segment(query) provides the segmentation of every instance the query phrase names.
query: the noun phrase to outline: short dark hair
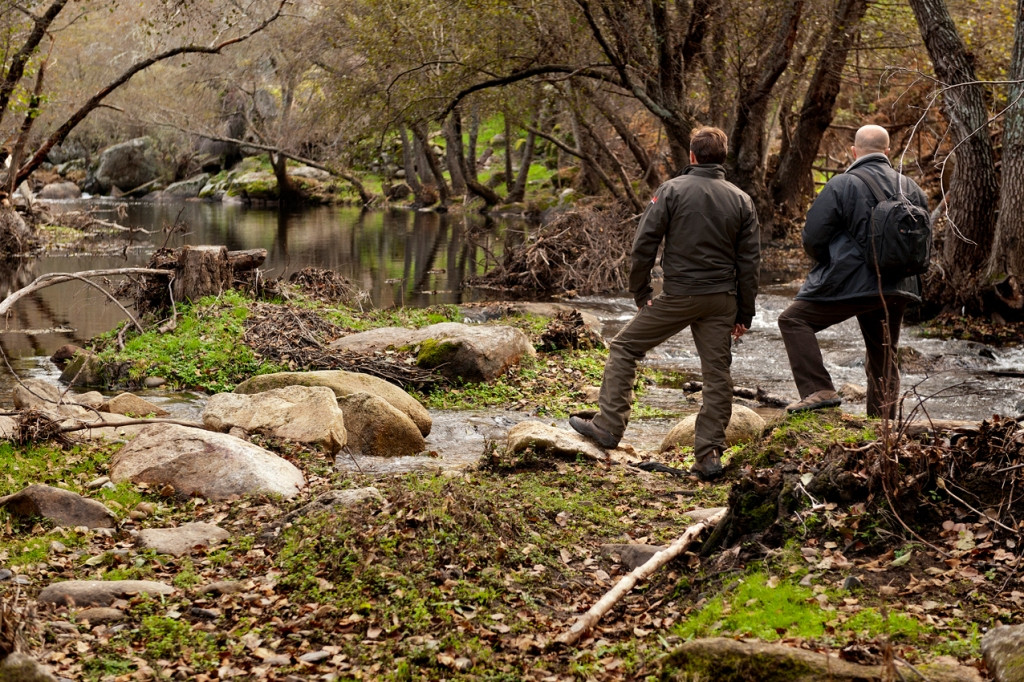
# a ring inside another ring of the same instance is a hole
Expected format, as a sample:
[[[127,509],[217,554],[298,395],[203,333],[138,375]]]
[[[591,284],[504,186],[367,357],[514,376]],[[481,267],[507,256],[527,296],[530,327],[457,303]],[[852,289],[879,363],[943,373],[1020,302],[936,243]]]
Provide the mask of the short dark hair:
[[[698,163],[724,163],[728,149],[728,140],[726,135],[720,128],[705,126],[693,130],[690,139],[690,150],[696,158]]]

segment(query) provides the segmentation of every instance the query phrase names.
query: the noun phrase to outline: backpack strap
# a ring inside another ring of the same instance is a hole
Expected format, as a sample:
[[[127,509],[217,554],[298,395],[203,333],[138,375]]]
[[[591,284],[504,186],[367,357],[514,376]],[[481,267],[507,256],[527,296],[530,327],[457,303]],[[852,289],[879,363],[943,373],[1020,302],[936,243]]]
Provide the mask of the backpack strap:
[[[880,203],[888,199],[888,195],[884,191],[876,179],[867,173],[861,173],[857,172],[858,169],[847,170],[846,173],[859,179],[866,184],[878,203]]]

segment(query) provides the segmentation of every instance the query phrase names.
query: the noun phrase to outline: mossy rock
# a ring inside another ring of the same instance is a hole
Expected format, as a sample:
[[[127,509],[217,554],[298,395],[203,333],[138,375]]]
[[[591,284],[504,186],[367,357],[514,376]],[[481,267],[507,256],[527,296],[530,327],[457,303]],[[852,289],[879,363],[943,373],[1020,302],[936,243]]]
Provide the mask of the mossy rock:
[[[432,369],[453,361],[460,348],[459,344],[442,340],[426,339],[421,344],[416,359],[417,366],[427,369]]]

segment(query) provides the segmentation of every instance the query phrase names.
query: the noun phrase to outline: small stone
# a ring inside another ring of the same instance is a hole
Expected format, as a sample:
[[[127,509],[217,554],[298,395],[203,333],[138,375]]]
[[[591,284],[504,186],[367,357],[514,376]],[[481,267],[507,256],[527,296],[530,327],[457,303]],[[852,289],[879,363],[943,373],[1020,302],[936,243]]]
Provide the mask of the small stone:
[[[136,505],[136,509],[144,512],[149,515],[155,514],[155,507],[152,503],[146,502],[142,502]]]
[[[455,660],[455,667],[457,671],[463,672],[470,669],[472,666],[472,661],[468,658],[464,657],[460,657]]]
[[[133,520],[142,520],[148,518],[149,514],[144,511],[138,509],[134,509],[129,513],[129,517]]]
[[[330,658],[330,653],[322,650],[319,651],[309,652],[298,657],[300,661],[311,664],[318,664]]]
[[[113,483],[109,481],[108,481],[101,486],[102,489],[107,489],[111,490],[116,489],[116,485]]]
[[[858,577],[850,575],[846,577],[842,585],[842,589],[849,591],[863,587],[863,583]]]
[[[50,551],[56,553],[63,553],[67,551],[67,547],[62,543],[55,540],[50,543]]]
[[[27,576],[19,575],[14,578],[14,583],[20,585],[31,585],[31,580]]]
[[[199,618],[214,620],[220,616],[220,612],[216,610],[208,609],[197,607],[192,607],[188,610],[190,615]]]
[[[276,666],[285,666],[291,664],[291,657],[287,655],[279,655],[266,658],[264,661],[267,665]]]
[[[89,623],[91,625],[97,625],[121,621],[126,618],[124,612],[116,608],[102,607],[95,607],[79,611],[76,615],[76,620]]]
[[[14,576],[13,572],[8,569],[0,569],[0,582],[9,580]]]
[[[196,590],[198,594],[212,594],[216,596],[234,594],[243,591],[245,588],[241,582],[233,581],[224,581],[212,583]]]
[[[166,384],[166,379],[159,377],[148,377],[144,380],[143,384],[145,388],[157,388],[162,386]]]
[[[47,623],[47,627],[52,630],[70,633],[77,633],[78,629],[76,625],[65,621],[52,621]]]
[[[106,484],[110,482],[109,476],[102,476],[95,479],[86,484],[87,489],[91,490],[102,487]]]

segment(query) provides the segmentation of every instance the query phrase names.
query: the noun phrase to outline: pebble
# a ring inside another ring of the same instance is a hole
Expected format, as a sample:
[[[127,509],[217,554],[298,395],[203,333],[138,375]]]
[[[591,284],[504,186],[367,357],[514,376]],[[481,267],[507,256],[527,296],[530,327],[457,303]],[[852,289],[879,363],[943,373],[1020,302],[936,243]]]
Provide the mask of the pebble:
[[[103,487],[106,484],[111,482],[108,476],[102,476],[95,479],[86,484],[86,488],[90,490]]]
[[[8,569],[0,569],[0,581],[5,581],[10,580],[14,576],[13,572]]]
[[[14,578],[14,583],[20,585],[31,585],[31,580],[27,576],[19,575]]]
[[[63,553],[67,552],[67,547],[62,543],[55,540],[50,543],[50,551],[56,553]]]
[[[850,575],[846,577],[842,585],[842,589],[849,591],[863,587],[863,583],[860,579],[855,576]]]
[[[220,614],[218,611],[214,610],[196,607],[191,607],[189,610],[189,614],[195,617],[212,620],[218,618]]]
[[[143,384],[145,388],[157,388],[162,386],[166,384],[166,379],[159,377],[148,377],[144,380]]]
[[[311,664],[318,664],[328,659],[331,655],[326,651],[321,650],[319,651],[309,652],[298,657],[300,661]]]
[[[139,509],[135,509],[129,513],[129,517],[133,520],[142,520],[148,518],[149,514],[144,511]]]

